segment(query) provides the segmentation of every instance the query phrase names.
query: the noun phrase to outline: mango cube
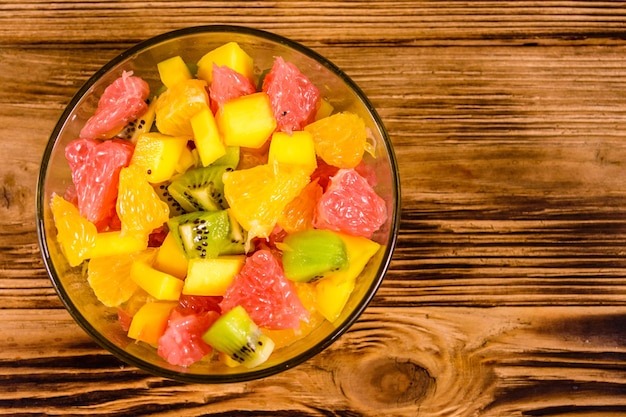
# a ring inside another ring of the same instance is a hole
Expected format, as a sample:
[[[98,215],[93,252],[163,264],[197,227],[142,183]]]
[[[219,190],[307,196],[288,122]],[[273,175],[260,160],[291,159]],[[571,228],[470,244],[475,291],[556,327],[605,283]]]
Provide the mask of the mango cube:
[[[183,281],[170,274],[157,270],[144,261],[136,260],[132,263],[130,275],[132,280],[136,282],[140,287],[153,297],[159,300],[174,301],[179,299],[183,286]]]
[[[157,67],[161,80],[166,87],[170,88],[181,81],[190,79],[193,77],[188,67],[181,56],[174,56],[158,63]]]
[[[252,80],[253,78],[253,59],[235,42],[230,42],[212,50],[203,56],[197,63],[198,68],[197,77],[211,83],[212,77],[213,64],[220,66],[226,66],[243,75]]]
[[[187,274],[188,265],[187,257],[179,244],[177,243],[176,238],[172,232],[168,232],[162,244],[159,248],[153,265],[154,269],[167,273],[181,280],[185,278]]]
[[[337,319],[343,310],[355,286],[356,279],[361,273],[371,258],[380,249],[380,244],[363,237],[353,236],[341,233],[337,233],[345,243],[348,260],[348,268],[334,273],[318,281],[315,285],[315,307],[328,321],[333,322]]]
[[[187,295],[210,296],[219,296],[224,295],[228,287],[242,268],[245,261],[245,256],[234,255],[232,256],[222,256],[215,258],[194,258],[190,260],[186,277],[182,293]]]
[[[216,116],[216,120],[218,128],[221,133],[226,146],[240,146],[258,149],[265,144],[267,140],[276,128],[276,120],[274,116],[269,97],[265,92],[258,92],[227,101],[219,110]]]
[[[309,132],[303,131],[296,131],[289,135],[288,133],[280,132],[274,133],[270,142],[268,163],[272,164],[275,163],[296,165],[304,168],[308,175],[312,174],[315,170],[317,166],[316,156],[313,138]]]
[[[186,145],[182,151],[179,159],[175,167],[175,173],[183,173],[191,168],[196,165],[198,159],[196,150],[190,150]]]
[[[158,340],[165,331],[170,313],[178,304],[177,302],[165,302],[158,301],[154,302],[149,302],[143,305],[134,315],[127,333],[128,337],[154,345],[158,345]]]
[[[226,148],[222,142],[215,119],[209,108],[206,108],[191,118],[191,124],[194,135],[194,140],[202,165],[206,167],[221,157],[226,154]]]
[[[137,141],[131,162],[145,170],[149,182],[154,184],[169,180],[174,175],[178,163],[189,138],[185,137],[177,137],[165,135],[157,132],[153,132],[140,135]]]
[[[135,253],[143,250],[147,248],[148,242],[147,238],[140,237],[134,234],[124,234],[120,231],[111,231],[107,232],[101,232],[96,235],[95,244],[89,252],[89,258],[97,258]]]
[[[331,115],[334,110],[334,109],[333,105],[325,98],[320,99],[320,104],[316,112],[314,120],[316,121],[322,119]]]

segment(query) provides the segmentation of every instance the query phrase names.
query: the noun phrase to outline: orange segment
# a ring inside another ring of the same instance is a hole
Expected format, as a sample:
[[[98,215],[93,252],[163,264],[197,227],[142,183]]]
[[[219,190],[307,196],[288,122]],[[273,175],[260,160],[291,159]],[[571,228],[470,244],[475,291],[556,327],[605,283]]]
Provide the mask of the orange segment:
[[[121,221],[123,234],[130,234],[140,236],[146,236],[155,229],[163,225],[169,218],[169,206],[159,198],[154,189],[148,182],[145,174],[142,168],[131,164],[130,166],[122,169],[120,173],[117,206],[116,204],[117,213]]]
[[[324,192],[316,179],[305,186],[301,193],[290,202],[286,206],[279,218],[278,223],[287,233],[291,233],[312,228],[316,205]]]
[[[247,169],[234,171],[225,173],[223,178],[224,184],[224,194],[236,219],[249,233],[249,239],[256,237],[268,238],[285,206],[299,194],[309,181],[309,176],[301,169],[277,165],[271,166],[266,164]]]
[[[95,244],[96,237],[98,232],[95,225],[84,218],[79,213],[78,208],[58,195],[54,194],[51,201],[51,208],[57,230],[57,240],[61,247],[63,253],[71,266],[76,266],[89,257],[91,251]]]
[[[344,112],[335,114],[312,123],[306,126],[304,129],[312,134],[317,155],[323,159],[327,164],[342,168],[353,168],[357,166],[362,159],[366,144],[367,138],[367,132],[364,121],[356,114],[348,112]]]
[[[179,82],[161,94],[156,105],[156,126],[161,133],[172,136],[178,136],[193,137],[193,132],[190,120],[193,116],[209,106],[209,98],[206,89],[207,84],[204,80],[191,79]]]
[[[147,262],[152,260],[157,250],[152,248],[130,255],[127,254],[91,259],[88,264],[87,277],[88,281],[98,300],[108,307],[116,307],[129,300],[138,288],[137,284],[131,279],[130,274],[131,265],[135,259],[141,259]]]

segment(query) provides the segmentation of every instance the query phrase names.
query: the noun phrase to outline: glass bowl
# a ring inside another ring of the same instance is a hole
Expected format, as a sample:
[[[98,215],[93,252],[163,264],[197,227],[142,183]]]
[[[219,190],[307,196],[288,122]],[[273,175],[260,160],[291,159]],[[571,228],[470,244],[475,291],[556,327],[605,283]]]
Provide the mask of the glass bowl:
[[[89,79],[71,100],[52,132],[43,156],[37,190],[37,231],[43,259],[53,285],[65,306],[74,319],[95,341],[122,361],[158,376],[191,383],[221,383],[246,381],[265,377],[291,368],[311,358],[329,346],[355,322],[372,299],[381,283],[390,263],[398,232],[400,207],[400,187],[397,165],[391,142],[380,118],[360,88],[342,71],[324,57],[296,42],[268,32],[238,26],[198,26],[166,33],[138,44],[111,60]],[[374,139],[377,157],[366,161],[374,170],[378,178],[377,192],[387,203],[388,220],[372,238],[381,244],[381,248],[358,278],[356,287],[341,315],[334,323],[326,321],[304,338],[275,351],[266,362],[255,368],[229,367],[218,361],[200,361],[188,367],[172,366],[157,355],[156,349],[128,338],[117,322],[117,311],[98,302],[88,284],[82,266],[70,268],[59,248],[49,205],[53,192],[62,195],[71,183],[70,171],[64,156],[64,147],[77,136],[82,126],[94,111],[104,88],[126,71],[131,70],[150,84],[152,92],[156,90],[160,84],[156,63],[179,54],[188,62],[195,62],[208,51],[234,40],[254,59],[256,78],[271,67],[275,57],[280,56],[296,65],[316,85],[337,111],[349,110],[362,116]]]

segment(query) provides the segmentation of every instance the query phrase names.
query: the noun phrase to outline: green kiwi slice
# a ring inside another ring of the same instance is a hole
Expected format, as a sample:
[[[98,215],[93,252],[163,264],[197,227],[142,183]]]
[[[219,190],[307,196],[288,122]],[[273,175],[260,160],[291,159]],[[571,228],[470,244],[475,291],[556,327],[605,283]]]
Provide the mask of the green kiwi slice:
[[[256,367],[266,361],[274,349],[275,344],[270,338],[266,336],[254,322],[242,306],[236,306],[218,318],[202,337],[204,341],[218,351],[228,355],[231,359],[248,368]]]
[[[302,282],[308,282],[322,278],[330,273],[340,270],[348,265],[348,259],[345,244],[339,236],[331,231],[319,229],[310,229],[304,231],[296,232],[289,235],[278,246],[282,251],[282,259],[285,277],[293,281]]]
[[[178,216],[187,213],[178,202],[178,201],[174,199],[168,191],[168,187],[171,183],[171,181],[167,181],[157,184],[153,184],[153,188],[161,200],[165,202],[168,206],[170,211],[170,217]]]
[[[222,255],[244,254],[246,235],[226,210],[218,211],[196,211],[171,218],[167,224],[175,239],[184,251],[188,258],[212,258]]]
[[[219,210],[224,209],[228,206],[223,194],[224,185],[222,179],[224,173],[235,169],[239,161],[239,147],[227,147],[227,153],[214,163],[206,167],[193,168],[173,179],[167,189],[171,196],[177,201],[184,211],[189,212],[202,210],[207,211]]]

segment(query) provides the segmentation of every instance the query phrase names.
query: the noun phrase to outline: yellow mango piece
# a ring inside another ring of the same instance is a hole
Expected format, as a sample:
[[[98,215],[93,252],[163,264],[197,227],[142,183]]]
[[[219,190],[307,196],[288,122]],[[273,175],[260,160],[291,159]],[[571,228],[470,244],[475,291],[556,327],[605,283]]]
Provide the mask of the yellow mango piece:
[[[161,80],[166,87],[170,88],[181,81],[190,79],[193,77],[186,64],[181,56],[174,56],[158,63],[157,67]]]
[[[251,80],[253,79],[253,59],[235,42],[229,42],[206,53],[197,63],[198,68],[197,77],[210,83],[212,80],[213,63],[219,66],[226,66],[245,76]]]
[[[217,124],[213,115],[208,107],[191,118],[191,124],[194,135],[194,140],[202,165],[206,167],[215,161],[226,153],[226,149],[223,143],[218,130]]]
[[[320,99],[320,105],[316,112],[314,120],[316,121],[322,119],[331,115],[334,110],[334,108],[330,102],[325,98]]]
[[[347,268],[332,274],[318,281],[315,285],[315,304],[316,308],[328,321],[333,322],[337,319],[343,310],[355,286],[356,279],[361,273],[370,259],[380,249],[380,244],[366,238],[337,233],[345,243],[348,260],[348,266]]]
[[[154,269],[167,273],[182,280],[187,276],[188,263],[187,258],[183,250],[177,242],[175,237],[172,232],[168,232],[162,244],[159,248],[153,265]]]
[[[183,173],[191,168],[196,165],[197,161],[197,157],[195,153],[195,149],[191,151],[186,145],[182,151],[179,159],[175,167],[175,174],[179,173]]]
[[[147,263],[142,261],[134,261],[131,267],[131,277],[142,289],[155,298],[159,300],[164,300],[173,301],[179,299],[183,286],[183,281],[170,274],[156,270]]]
[[[240,97],[226,102],[219,110],[216,116],[217,125],[226,146],[240,146],[258,149],[267,141],[276,128],[276,122],[270,102],[269,96],[264,92],[260,92]]]
[[[272,136],[269,149],[268,164],[276,163],[297,165],[303,167],[309,176],[317,169],[316,155],[312,136],[309,132],[303,131],[296,131],[290,134],[282,132],[275,132]]]
[[[139,166],[145,170],[147,180],[153,184],[169,180],[174,175],[179,160],[187,143],[189,138],[185,137],[177,137],[165,135],[157,132],[143,134],[139,137],[130,163]]]
[[[166,329],[169,316],[173,308],[177,306],[178,302],[167,302],[157,301],[155,302],[149,302],[143,305],[134,315],[127,334],[130,338],[148,343],[154,345],[158,345],[158,339],[162,336]]]
[[[182,292],[187,295],[210,296],[219,296],[224,295],[228,287],[242,268],[245,261],[245,256],[234,255],[232,256],[222,256],[215,258],[193,258],[189,261],[187,274]]]
[[[111,256],[116,256],[135,253],[146,249],[148,244],[148,240],[135,234],[124,234],[120,231],[112,231],[108,232],[101,232],[96,235],[95,244],[90,253],[90,258],[99,258]]]

